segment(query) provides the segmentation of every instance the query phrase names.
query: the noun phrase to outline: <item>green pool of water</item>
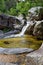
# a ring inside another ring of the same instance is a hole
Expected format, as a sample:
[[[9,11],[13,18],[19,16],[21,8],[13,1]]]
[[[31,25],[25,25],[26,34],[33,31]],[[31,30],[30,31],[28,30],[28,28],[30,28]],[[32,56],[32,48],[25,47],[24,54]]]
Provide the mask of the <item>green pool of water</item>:
[[[29,48],[38,49],[41,45],[43,41],[42,40],[38,40],[34,37],[29,35],[25,35],[22,37],[12,38],[4,39],[0,39],[0,47],[9,48]]]

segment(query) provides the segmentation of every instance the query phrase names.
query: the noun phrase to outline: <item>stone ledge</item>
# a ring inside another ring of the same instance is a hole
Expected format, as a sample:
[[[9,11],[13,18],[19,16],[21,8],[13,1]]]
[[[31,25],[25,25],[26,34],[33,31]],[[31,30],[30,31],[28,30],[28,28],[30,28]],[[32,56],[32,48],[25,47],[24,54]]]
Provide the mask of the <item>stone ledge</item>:
[[[32,49],[30,48],[4,48],[0,47],[0,54],[16,54],[25,53],[29,53],[35,50]]]
[[[0,62],[0,65],[16,65],[18,64],[8,63]]]
[[[31,53],[26,55],[26,62],[25,60],[26,65],[29,65],[27,64],[32,65],[43,65],[43,43],[42,46],[37,50]]]
[[[6,65],[10,65],[9,63],[11,63],[11,65],[43,65],[43,43],[42,46],[39,49],[28,54],[24,54],[22,53],[22,54],[0,54],[0,62],[4,62],[5,63],[6,62]],[[7,63],[8,63],[8,64]],[[3,65],[3,64],[2,64]]]

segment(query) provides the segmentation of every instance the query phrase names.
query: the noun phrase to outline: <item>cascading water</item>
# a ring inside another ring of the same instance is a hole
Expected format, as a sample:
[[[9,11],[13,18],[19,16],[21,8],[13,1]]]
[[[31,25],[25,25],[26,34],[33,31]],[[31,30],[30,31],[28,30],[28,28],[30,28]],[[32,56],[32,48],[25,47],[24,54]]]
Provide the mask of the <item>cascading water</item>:
[[[15,35],[13,34],[9,36],[5,37],[6,38],[18,37],[19,37],[23,36],[27,28],[32,24],[34,23],[29,21],[28,21],[26,25],[22,28],[22,31],[18,34]]]
[[[27,23],[23,28],[20,34],[20,36],[24,35],[24,34],[26,30],[30,24],[30,22],[27,22]]]

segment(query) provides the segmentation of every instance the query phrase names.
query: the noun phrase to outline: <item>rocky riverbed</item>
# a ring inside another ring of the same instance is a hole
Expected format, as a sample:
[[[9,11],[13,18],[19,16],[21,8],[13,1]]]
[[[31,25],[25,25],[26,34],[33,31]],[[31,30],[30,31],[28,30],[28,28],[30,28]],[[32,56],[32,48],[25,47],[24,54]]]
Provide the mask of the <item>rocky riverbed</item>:
[[[26,16],[26,20],[23,16],[24,15],[19,15],[18,17],[4,14],[0,14],[0,65],[43,65],[43,43],[42,45],[43,41],[43,7],[35,7],[31,8],[28,12],[29,12],[28,16]],[[36,50],[37,49],[39,50]],[[34,51],[35,50],[37,51]],[[35,52],[32,52],[33,51]],[[28,53],[30,54],[27,54]]]
[[[25,34],[36,36],[37,39],[39,39],[43,40],[43,7],[35,7],[31,8],[28,12],[29,12],[28,16],[25,17],[25,19],[23,15],[19,15],[17,18],[17,16],[13,16],[4,14],[0,14],[0,38],[7,38],[16,37],[20,37],[24,35]]]
[[[0,54],[0,65],[43,65],[43,51],[42,53],[43,49],[43,43],[40,48],[37,50],[27,54],[26,53],[24,54],[15,54],[17,55],[12,54],[8,55],[10,54]],[[7,59],[6,60],[6,58],[7,58]]]

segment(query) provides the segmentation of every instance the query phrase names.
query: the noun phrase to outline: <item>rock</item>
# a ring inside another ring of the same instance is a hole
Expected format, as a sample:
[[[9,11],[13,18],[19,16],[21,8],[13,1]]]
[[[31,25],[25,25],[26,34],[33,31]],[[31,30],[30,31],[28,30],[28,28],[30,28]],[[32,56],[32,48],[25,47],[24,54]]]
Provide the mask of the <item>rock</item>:
[[[4,31],[0,30],[0,35],[4,33],[2,32]]]
[[[34,28],[33,35],[37,37],[35,38],[42,39],[43,39],[43,20],[41,21],[37,21],[37,22]]]
[[[6,16],[5,14],[0,14],[0,29],[7,27],[7,21],[9,17],[10,16]]]
[[[38,18],[39,16],[39,20],[43,20],[43,8],[40,8]]]
[[[29,12],[28,16],[30,17],[30,20],[43,20],[43,13],[42,15],[43,11],[43,7],[42,7],[38,6],[40,7],[35,7],[31,8],[28,12]]]
[[[0,39],[2,39],[13,34],[14,35],[20,33],[20,31],[18,30],[12,30],[8,32],[4,33],[2,33],[4,32],[0,30]]]
[[[25,54],[14,55],[10,54],[11,55],[5,54],[7,55],[3,54],[1,55],[0,53],[0,62],[9,63],[13,64],[20,65],[24,62],[25,58]],[[7,58],[7,59],[6,60],[6,58]]]
[[[21,31],[17,30],[12,30],[6,33],[4,33],[4,36],[8,36],[12,34],[17,34]]]
[[[23,26],[24,25],[26,24],[26,19],[25,15],[21,14],[17,17],[21,22]]]
[[[11,44],[7,41],[4,41],[4,44]]]
[[[36,53],[34,54],[28,54],[26,57],[26,59],[25,64],[28,65],[41,65],[39,64],[39,60],[40,60],[42,56]]]
[[[2,30],[0,30],[0,38],[3,38],[4,34]]]
[[[21,13],[18,17],[18,18],[21,22],[23,19],[23,15]]]
[[[8,21],[11,22],[12,22],[13,25],[12,25],[14,29],[17,29],[18,28],[18,30],[21,26],[21,21],[19,21],[16,17],[14,18],[15,17],[10,17]],[[10,23],[9,22],[10,25],[9,26],[12,24]],[[18,26],[18,27],[17,27],[17,26]]]
[[[43,43],[40,48],[37,50],[26,55],[26,60],[25,61],[26,65],[43,65]]]
[[[1,14],[0,17],[0,25],[6,27],[10,28],[9,27],[12,29],[14,29],[13,24],[17,24],[15,25],[19,24],[20,26],[21,22],[14,16],[7,15],[5,14]]]
[[[9,63],[11,63],[15,65],[20,65],[24,64],[26,54],[28,51],[29,53],[33,51],[32,49],[20,48],[14,48],[16,49],[12,48],[8,49],[10,48],[6,49],[8,48],[0,48],[0,62]],[[26,53],[25,53],[25,52],[26,52]]]
[[[13,54],[0,54],[0,65],[2,64],[3,65],[3,64],[6,65],[4,64],[9,65],[43,65],[43,42],[41,46],[39,49],[32,52],[28,54],[15,54],[17,55]],[[6,60],[6,58],[7,58],[7,59]]]
[[[0,54],[18,54],[23,53],[32,52],[33,50],[34,49],[26,48],[0,48]]]
[[[26,34],[34,35],[33,34],[34,27],[36,23],[37,22],[30,21],[30,24],[27,29],[25,33]]]
[[[19,25],[15,24],[14,25],[14,29],[17,30],[21,31],[23,26],[18,24]]]
[[[0,62],[0,65],[17,65],[19,64],[8,63],[4,62]]]
[[[6,36],[13,34],[17,34],[20,33],[20,32],[22,29],[24,25],[24,21],[21,22],[17,17],[9,15],[4,14],[0,14],[0,31],[1,29],[4,33],[4,37],[3,38]],[[1,39],[2,37],[3,36],[0,37]]]
[[[43,25],[41,25],[41,21],[40,24],[37,25],[37,21],[39,23],[38,21],[40,21],[43,20],[43,7],[40,7],[40,6],[39,7],[34,7],[30,9],[28,12],[30,13],[28,14],[27,19],[29,21],[29,19],[31,24],[30,25],[27,29],[25,33],[25,34],[31,34],[31,35],[35,35],[37,37],[42,39],[43,36],[43,32],[42,31],[43,31]],[[37,27],[38,29],[36,30],[36,26],[35,25],[37,25]],[[37,33],[35,34],[35,32],[34,32],[36,30]],[[39,27],[40,27],[41,30],[39,30]],[[40,25],[41,25],[41,28]],[[31,23],[32,22],[32,23]],[[39,26],[39,27],[38,26]]]

